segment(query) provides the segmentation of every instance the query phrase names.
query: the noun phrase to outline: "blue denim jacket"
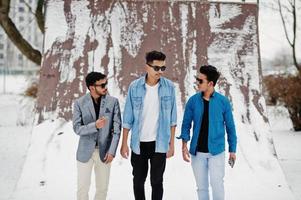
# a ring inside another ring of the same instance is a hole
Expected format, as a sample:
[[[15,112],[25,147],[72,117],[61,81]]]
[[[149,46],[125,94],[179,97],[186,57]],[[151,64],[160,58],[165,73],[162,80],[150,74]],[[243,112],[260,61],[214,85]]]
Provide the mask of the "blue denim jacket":
[[[165,153],[167,152],[169,148],[170,136],[171,132],[170,130],[171,126],[176,126],[177,118],[176,99],[175,94],[175,90],[173,82],[165,78],[161,77],[159,83],[158,94],[159,92],[160,109],[159,118],[158,122],[153,122],[158,124],[158,128],[156,140],[156,152]],[[146,76],[140,78],[135,80],[131,83],[129,87],[124,110],[123,117],[123,128],[130,129],[131,131],[131,139],[130,146],[133,152],[140,155],[140,131],[142,115],[143,105],[144,99],[146,92],[145,82]]]
[[[209,152],[213,155],[217,155],[225,150],[225,128],[226,126],[227,138],[229,146],[229,152],[236,152],[237,139],[234,121],[233,118],[231,106],[229,100],[224,96],[216,92],[214,92],[211,97],[209,103],[209,117],[208,140],[208,148]],[[191,139],[190,150],[189,150],[191,154],[196,155],[198,141],[201,125],[203,113],[203,100],[202,102],[203,95],[202,93],[198,93],[189,98],[185,108],[181,131],[181,135],[177,138],[188,142]],[[192,139],[190,137],[190,131],[192,121],[193,123],[193,130]]]

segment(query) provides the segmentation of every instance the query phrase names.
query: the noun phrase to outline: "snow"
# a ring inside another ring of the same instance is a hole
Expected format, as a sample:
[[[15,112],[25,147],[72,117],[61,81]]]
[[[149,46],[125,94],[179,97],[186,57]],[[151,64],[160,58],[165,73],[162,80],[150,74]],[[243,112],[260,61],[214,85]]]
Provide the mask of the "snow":
[[[214,32],[217,28],[221,27],[224,23],[229,22],[234,18],[242,14],[241,7],[241,6],[234,5],[230,4],[224,4],[220,7],[220,11],[216,10],[218,9],[214,6],[210,6],[209,15],[210,16],[214,18],[214,20],[210,20],[209,23],[210,21],[211,30]],[[223,29],[219,29],[219,33],[221,30]],[[233,32],[233,29],[231,29],[231,32]],[[219,13],[217,12],[221,12]],[[220,17],[217,17],[218,16]]]
[[[273,134],[273,138],[274,144],[279,162],[284,172],[291,189],[295,195],[296,199],[301,200],[301,150],[300,146],[301,142],[301,132],[293,132],[292,122],[290,121],[287,109],[281,106],[277,107],[268,107],[270,124],[271,124],[271,129]]]
[[[65,40],[65,36],[67,31],[68,25],[67,27],[66,21],[61,20],[57,21],[53,21],[49,20],[45,23],[45,27],[47,27],[45,31],[46,32],[44,42],[44,46],[43,48],[45,53],[48,49],[50,49],[55,40],[63,41]],[[55,1],[48,1],[47,5],[48,4],[51,5],[49,9],[48,9],[46,13],[46,18],[50,12],[51,13],[55,15],[56,17],[61,18],[65,18],[63,10],[64,8],[63,2]],[[51,30],[57,28],[56,33],[57,34],[51,34],[51,32],[48,32],[47,29]]]
[[[19,178],[22,171],[22,167],[26,158],[28,145],[29,145],[33,122],[29,113],[32,113],[34,102],[31,98],[27,98],[22,95],[27,83],[27,77],[18,75],[13,76],[11,75],[6,76],[5,81],[5,94],[3,93],[4,81],[4,77],[2,74],[0,77],[0,89],[1,87],[0,96],[0,164],[0,200],[9,199],[15,189],[16,183]]]
[[[30,138],[31,126],[22,126],[15,120],[17,117],[19,106],[19,102],[22,98],[15,95],[8,94],[6,95],[1,95],[0,108],[1,113],[0,120],[0,153],[0,163],[1,161],[0,169],[1,173],[0,178],[0,199],[8,199],[10,195],[13,191],[15,186],[16,181],[19,178],[26,155],[26,151]]]

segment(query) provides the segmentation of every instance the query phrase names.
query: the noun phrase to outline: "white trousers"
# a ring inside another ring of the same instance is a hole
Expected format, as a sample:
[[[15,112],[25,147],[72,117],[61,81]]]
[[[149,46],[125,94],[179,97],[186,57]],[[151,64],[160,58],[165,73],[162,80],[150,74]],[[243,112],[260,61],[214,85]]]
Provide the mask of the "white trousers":
[[[99,155],[98,149],[95,149],[92,156],[88,162],[86,163],[81,162],[77,161],[77,172],[78,176],[77,179],[78,183],[77,188],[77,200],[89,200],[89,194],[88,196],[91,180],[91,175],[92,169],[94,166],[95,177],[95,181],[96,191],[95,195],[94,200],[104,200],[106,199],[109,181],[110,170],[111,164],[106,164],[101,161]]]

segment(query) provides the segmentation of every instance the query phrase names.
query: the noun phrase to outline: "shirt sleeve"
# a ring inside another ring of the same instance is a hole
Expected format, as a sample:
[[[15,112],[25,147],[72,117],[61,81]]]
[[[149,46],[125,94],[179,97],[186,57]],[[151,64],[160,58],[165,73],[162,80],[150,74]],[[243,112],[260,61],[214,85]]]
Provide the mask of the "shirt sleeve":
[[[133,114],[132,97],[131,99],[132,91],[132,87],[133,89],[132,85],[130,85],[126,99],[123,115],[123,128],[130,129],[132,128],[134,118]]]
[[[185,109],[182,124],[181,131],[181,135],[178,137],[177,138],[187,142],[188,141],[190,140],[190,134],[191,124],[193,119],[192,104],[192,99],[190,98],[187,103],[185,107]]]
[[[226,129],[227,135],[227,139],[229,146],[229,152],[236,152],[237,141],[236,130],[233,117],[231,105],[229,100],[227,98],[225,105],[225,109],[224,116]]]
[[[172,101],[171,116],[171,126],[176,126],[177,124],[177,110],[176,99],[175,90],[175,86],[173,86],[172,91]]]

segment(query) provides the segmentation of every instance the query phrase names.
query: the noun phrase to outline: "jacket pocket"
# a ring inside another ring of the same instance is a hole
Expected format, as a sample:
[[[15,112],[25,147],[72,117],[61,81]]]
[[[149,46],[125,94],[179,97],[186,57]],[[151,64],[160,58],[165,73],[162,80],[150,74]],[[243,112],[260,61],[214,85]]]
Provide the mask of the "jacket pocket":
[[[133,97],[133,108],[136,110],[140,110],[142,106],[142,97]]]
[[[162,96],[161,99],[163,109],[171,109],[171,96]]]

